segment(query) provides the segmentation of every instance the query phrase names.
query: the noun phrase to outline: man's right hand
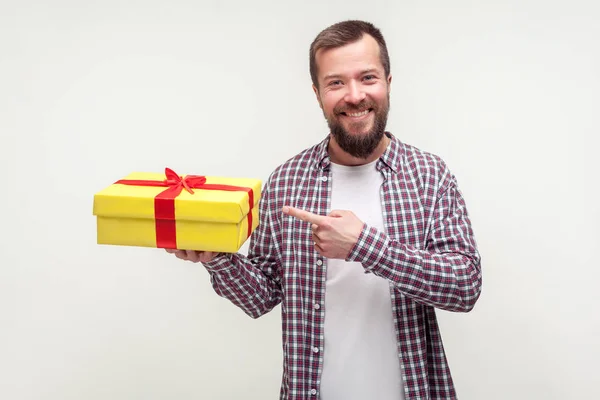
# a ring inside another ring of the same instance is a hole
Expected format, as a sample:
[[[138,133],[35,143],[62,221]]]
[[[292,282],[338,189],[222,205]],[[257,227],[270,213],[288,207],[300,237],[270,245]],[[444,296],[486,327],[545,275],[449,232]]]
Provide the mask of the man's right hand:
[[[168,253],[173,254],[178,258],[186,261],[190,261],[196,263],[200,262],[205,263],[211,261],[220,253],[203,251],[187,250],[165,249]]]

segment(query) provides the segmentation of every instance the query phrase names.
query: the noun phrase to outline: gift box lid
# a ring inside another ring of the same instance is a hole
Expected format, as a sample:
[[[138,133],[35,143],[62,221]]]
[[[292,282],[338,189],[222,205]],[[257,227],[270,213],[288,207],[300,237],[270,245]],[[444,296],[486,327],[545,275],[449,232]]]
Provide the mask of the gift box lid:
[[[249,193],[245,188],[252,189],[252,208],[257,207],[261,194],[261,181],[257,179],[247,178],[205,176],[205,188],[192,188],[190,193],[184,188],[175,199],[175,217],[179,220],[204,221],[228,223],[238,223],[245,218],[250,210]],[[155,218],[155,210],[154,199],[158,194],[167,190],[168,186],[140,186],[133,184],[123,184],[118,181],[104,189],[94,195],[93,215],[98,216],[120,218]],[[165,181],[165,174],[148,172],[133,172],[119,181],[135,180],[154,181],[161,183]],[[215,189],[213,185],[223,185],[239,187],[239,190],[223,190]]]

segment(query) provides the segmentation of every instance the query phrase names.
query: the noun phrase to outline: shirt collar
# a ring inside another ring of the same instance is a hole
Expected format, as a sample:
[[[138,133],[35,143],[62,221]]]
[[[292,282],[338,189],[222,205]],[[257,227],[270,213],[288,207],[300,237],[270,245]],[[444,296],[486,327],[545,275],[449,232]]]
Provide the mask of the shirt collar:
[[[382,155],[380,156],[379,160],[382,164],[382,166],[378,165],[378,169],[384,166],[390,168],[395,174],[400,170],[402,153],[403,147],[401,141],[389,132],[385,132],[386,136],[390,139],[390,143]],[[328,169],[331,163],[330,157],[328,153],[328,146],[331,135],[328,135],[323,141],[316,145],[315,152],[315,167],[320,170],[324,170]]]

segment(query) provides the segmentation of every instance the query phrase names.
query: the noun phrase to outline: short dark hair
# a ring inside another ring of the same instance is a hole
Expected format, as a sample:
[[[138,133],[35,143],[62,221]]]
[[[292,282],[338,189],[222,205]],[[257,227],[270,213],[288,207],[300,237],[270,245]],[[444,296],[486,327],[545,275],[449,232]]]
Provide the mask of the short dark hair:
[[[380,51],[380,58],[387,79],[390,73],[390,62],[386,43],[380,30],[371,23],[358,20],[346,20],[330,26],[319,33],[310,46],[309,64],[311,78],[314,85],[318,88],[318,70],[316,60],[316,53],[322,49],[331,49],[340,47],[358,41],[366,34],[371,36],[377,41]]]

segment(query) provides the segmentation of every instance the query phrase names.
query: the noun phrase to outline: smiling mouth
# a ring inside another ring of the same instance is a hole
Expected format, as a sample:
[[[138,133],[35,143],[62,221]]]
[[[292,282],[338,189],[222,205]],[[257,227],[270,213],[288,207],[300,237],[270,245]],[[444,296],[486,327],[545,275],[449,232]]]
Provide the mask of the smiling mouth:
[[[372,109],[370,108],[360,112],[341,112],[342,115],[350,117],[357,118],[367,115],[368,113],[372,111]]]

